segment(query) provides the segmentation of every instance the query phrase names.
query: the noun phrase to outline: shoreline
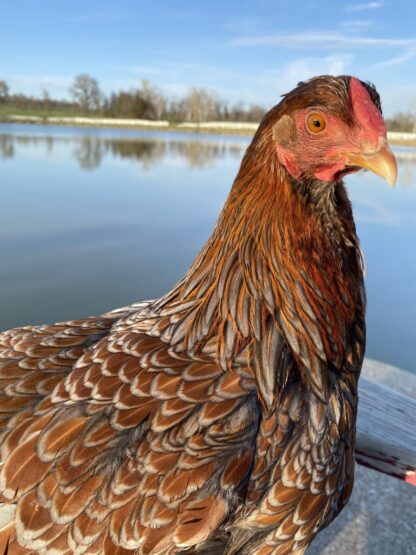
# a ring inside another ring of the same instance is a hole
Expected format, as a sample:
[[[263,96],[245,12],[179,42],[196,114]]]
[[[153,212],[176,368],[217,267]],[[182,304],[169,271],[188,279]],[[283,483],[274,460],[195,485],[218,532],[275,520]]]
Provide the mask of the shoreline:
[[[235,136],[253,136],[259,124],[246,122],[220,122],[182,123],[174,124],[164,120],[155,121],[151,120],[111,118],[65,117],[57,117],[14,115],[0,115],[0,123],[28,124],[82,127],[103,128],[116,128],[138,130],[147,130],[173,132],[183,132],[226,135]],[[390,144],[412,147],[416,145],[416,133],[405,133],[391,131],[387,133]]]
[[[185,123],[175,124],[164,120],[156,121],[151,120],[108,118],[64,117],[54,117],[11,115],[0,115],[0,123],[36,125],[74,127],[95,128],[122,129],[151,131],[182,132],[244,136],[252,136],[258,127],[258,123],[223,122]]]

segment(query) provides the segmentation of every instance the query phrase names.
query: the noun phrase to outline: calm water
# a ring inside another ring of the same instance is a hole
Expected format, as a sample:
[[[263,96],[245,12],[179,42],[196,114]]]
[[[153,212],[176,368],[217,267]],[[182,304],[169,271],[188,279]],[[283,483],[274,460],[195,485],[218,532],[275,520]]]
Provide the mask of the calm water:
[[[0,329],[33,323],[54,322],[95,314],[142,299],[157,297],[168,290],[183,274],[209,235],[232,182],[249,139],[245,138],[116,130],[59,128],[0,124]],[[416,260],[416,149],[397,148],[400,175],[398,187],[393,191],[382,180],[368,173],[347,178],[347,183],[367,264],[368,318],[368,355],[415,372]]]

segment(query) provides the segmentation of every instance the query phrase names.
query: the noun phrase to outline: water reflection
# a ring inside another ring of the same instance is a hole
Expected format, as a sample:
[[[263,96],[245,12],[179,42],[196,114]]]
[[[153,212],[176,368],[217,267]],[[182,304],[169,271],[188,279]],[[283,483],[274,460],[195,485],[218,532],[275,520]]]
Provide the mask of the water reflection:
[[[208,167],[228,156],[240,158],[246,146],[246,139],[234,143],[229,140],[209,140],[193,139],[189,135],[179,140],[175,139],[173,135],[161,140],[138,137],[130,138],[108,138],[91,135],[70,137],[60,136],[12,135],[0,134],[0,157],[5,159],[13,157],[19,149],[29,148],[38,150],[40,154],[47,156],[53,155],[55,149],[64,146],[73,146],[72,155],[82,169],[87,170],[93,170],[99,168],[104,158],[109,155],[125,159],[132,159],[139,162],[142,170],[148,170],[159,163],[167,156],[177,156],[182,157],[190,168],[200,169]]]
[[[241,158],[250,138],[204,138],[198,137],[194,139],[192,135],[166,134],[162,140],[156,137],[156,133],[143,137],[143,132],[137,132],[136,136],[121,136],[104,137],[99,135],[100,129],[94,130],[94,134],[71,135],[67,136],[56,134],[48,135],[48,129],[44,127],[45,133],[41,135],[23,134],[0,134],[0,158],[6,159],[14,157],[19,149],[37,149],[40,155],[52,156],[57,148],[67,148],[72,146],[71,153],[81,169],[86,170],[94,170],[100,167],[104,158],[110,156],[134,160],[140,163],[140,169],[146,171],[159,164],[166,156],[183,158],[189,168],[202,169],[211,166],[230,156],[237,159]],[[416,149],[404,147],[394,147],[395,154],[400,162],[400,184],[406,186],[413,186],[416,182]]]
[[[416,185],[416,152],[405,152],[399,151],[395,153],[400,165],[400,184],[409,187]]]
[[[1,135],[0,133],[0,157],[4,159],[11,158],[15,155],[15,144],[14,137],[10,135]]]
[[[76,146],[73,150],[73,154],[74,158],[78,161],[80,167],[85,170],[91,170],[96,168],[100,166],[103,156],[103,150],[101,142],[95,139],[91,140],[90,138],[86,137],[77,142]]]

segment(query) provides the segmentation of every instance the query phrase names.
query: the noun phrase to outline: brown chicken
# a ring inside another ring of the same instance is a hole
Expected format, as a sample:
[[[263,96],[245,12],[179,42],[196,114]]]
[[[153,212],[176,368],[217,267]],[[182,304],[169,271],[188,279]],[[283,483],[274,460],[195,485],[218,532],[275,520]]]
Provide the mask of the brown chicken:
[[[395,184],[396,162],[387,144],[379,97],[374,87],[349,76],[323,76],[300,84],[266,115],[246,153],[214,232],[183,279],[163,298],[87,319],[45,326],[19,328],[0,334],[0,364],[1,482],[2,502],[15,506],[14,519],[2,529],[0,554],[137,554],[216,553],[250,555],[303,554],[317,532],[328,524],[347,503],[353,484],[357,384],[365,347],[365,299],[361,256],[350,204],[342,180],[343,175],[366,167]]]

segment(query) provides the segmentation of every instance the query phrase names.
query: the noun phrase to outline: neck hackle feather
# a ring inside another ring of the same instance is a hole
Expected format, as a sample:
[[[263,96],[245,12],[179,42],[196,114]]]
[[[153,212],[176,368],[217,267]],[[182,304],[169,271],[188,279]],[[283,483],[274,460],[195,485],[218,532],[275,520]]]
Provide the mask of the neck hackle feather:
[[[278,160],[274,147],[275,121],[299,102],[304,106],[314,86],[302,83],[265,117],[245,155],[231,191],[211,237],[183,279],[168,294],[156,301],[139,303],[97,317],[47,326],[21,328],[0,334],[0,427],[2,432],[0,488],[3,502],[17,506],[13,520],[0,534],[0,544],[6,553],[165,555],[184,553],[267,555],[303,554],[317,532],[329,523],[349,500],[353,479],[357,383],[365,348],[365,299],[360,252],[350,204],[342,182],[327,183],[311,179],[295,180]],[[321,78],[315,84],[315,99],[332,101],[348,112],[347,78]]]

